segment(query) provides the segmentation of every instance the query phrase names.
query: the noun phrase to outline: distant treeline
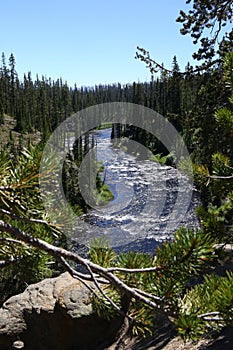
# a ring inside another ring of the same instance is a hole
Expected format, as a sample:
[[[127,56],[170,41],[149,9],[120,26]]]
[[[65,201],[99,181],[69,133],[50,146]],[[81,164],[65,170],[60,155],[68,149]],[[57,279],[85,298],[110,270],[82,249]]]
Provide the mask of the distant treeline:
[[[181,116],[185,116],[191,109],[196,98],[201,79],[201,77],[188,74],[183,78],[179,73],[179,67],[175,56],[173,60],[173,70],[171,75],[167,76],[162,73],[160,77],[150,82],[143,83],[137,82],[131,84],[121,85],[120,83],[108,85],[100,85],[92,87],[70,87],[60,79],[54,81],[43,76],[33,81],[30,72],[24,75],[23,81],[20,81],[18,77],[14,55],[12,53],[9,59],[9,64],[7,67],[4,52],[2,55],[2,65],[0,68],[0,109],[1,115],[6,114],[13,116],[17,120],[16,130],[23,133],[38,130],[46,134],[51,132],[60,122],[73,113],[92,105],[113,101],[129,102],[143,105],[153,109],[165,116],[169,116],[178,128],[181,121]],[[187,65],[187,73],[189,70],[189,65]]]
[[[212,153],[216,143],[211,141],[216,140],[216,124],[213,117],[216,107],[228,102],[228,94],[223,83],[221,66],[206,72],[193,73],[189,63],[182,75],[175,55],[173,59],[171,74],[161,70],[160,76],[148,82],[136,82],[124,85],[119,84],[103,85],[97,85],[93,87],[70,87],[61,79],[54,81],[44,76],[33,81],[30,72],[24,75],[23,81],[20,81],[16,70],[16,62],[13,54],[10,55],[8,65],[4,53],[2,53],[2,64],[0,68],[0,123],[4,123],[4,115],[9,115],[16,119],[15,130],[21,133],[30,133],[39,130],[42,135],[42,139],[46,140],[52,131],[64,120],[73,113],[93,105],[108,102],[129,102],[142,105],[150,108],[161,114],[169,120],[183,136],[190,151],[199,162],[206,158],[206,152]],[[145,133],[132,127],[130,131],[132,137],[145,144],[151,143],[151,136],[145,137]],[[157,151],[163,150],[161,146]],[[206,141],[208,138],[208,146]]]

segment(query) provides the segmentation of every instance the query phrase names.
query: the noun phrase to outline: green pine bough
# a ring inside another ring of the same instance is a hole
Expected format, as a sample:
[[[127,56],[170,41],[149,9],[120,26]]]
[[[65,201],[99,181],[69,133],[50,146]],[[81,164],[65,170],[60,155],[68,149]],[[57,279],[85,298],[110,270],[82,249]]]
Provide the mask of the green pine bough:
[[[155,318],[164,317],[175,326],[179,334],[185,339],[197,339],[211,330],[218,330],[227,325],[232,324],[233,318],[233,274],[228,271],[225,277],[220,277],[215,274],[205,274],[205,272],[217,258],[214,241],[211,236],[201,231],[196,232],[182,228],[177,231],[173,240],[162,245],[158,248],[153,256],[146,254],[131,252],[118,255],[106,244],[94,242],[90,250],[90,259],[97,264],[100,264],[117,275],[122,281],[140,294],[152,301],[153,305],[134,298],[134,295],[126,295],[119,293],[112,283],[103,287],[105,292],[93,297],[94,306],[100,317],[110,318],[116,316],[118,311],[116,304],[121,311],[127,305],[126,315],[131,322],[133,335],[144,336],[152,333]],[[202,283],[198,282],[203,275]],[[105,293],[109,297],[111,301],[106,298]]]

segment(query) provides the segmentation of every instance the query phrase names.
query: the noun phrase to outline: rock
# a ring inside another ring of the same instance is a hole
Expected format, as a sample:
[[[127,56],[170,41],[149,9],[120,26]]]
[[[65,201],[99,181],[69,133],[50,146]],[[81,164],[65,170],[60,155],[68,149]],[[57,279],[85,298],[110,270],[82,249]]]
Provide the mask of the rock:
[[[21,341],[15,341],[13,344],[12,349],[24,349],[24,343]]]
[[[5,350],[21,348],[27,350],[71,350],[75,349],[84,350],[92,350],[103,349],[114,341],[115,337],[123,322],[123,318],[118,316],[115,320],[108,321],[98,318],[92,307],[89,289],[76,279],[72,278],[69,273],[64,273],[58,277],[44,280],[36,284],[28,286],[22,294],[12,297],[4,303],[0,311],[0,349]]]

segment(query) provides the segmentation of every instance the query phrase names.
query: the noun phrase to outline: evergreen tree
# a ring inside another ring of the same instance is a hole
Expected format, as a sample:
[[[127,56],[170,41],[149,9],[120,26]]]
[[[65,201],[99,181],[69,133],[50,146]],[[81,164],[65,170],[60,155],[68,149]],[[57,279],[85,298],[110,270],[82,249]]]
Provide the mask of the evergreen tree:
[[[172,68],[172,72],[170,78],[169,76],[168,87],[167,105],[168,113],[168,118],[174,125],[177,129],[179,131],[181,130],[180,121],[179,122],[181,110],[181,100],[180,91],[181,81],[182,79],[180,75],[180,69],[177,60],[176,56],[173,57]]]
[[[17,74],[15,68],[15,58],[13,54],[11,54],[9,59],[10,73],[10,92],[9,97],[10,101],[10,112],[11,116],[15,116],[15,104],[16,100],[15,83],[17,76]]]
[[[192,7],[186,14],[183,10],[180,11],[180,15],[176,21],[182,23],[182,27],[180,31],[182,35],[189,34],[193,39],[194,44],[200,43],[200,48],[193,55],[194,58],[198,60],[205,60],[204,67],[207,67],[211,64],[217,60],[216,56],[215,56],[219,49],[218,42],[221,42],[220,35],[223,28],[230,22],[232,22],[233,9],[232,0],[193,0]],[[229,37],[233,35],[233,29],[232,29],[224,36]],[[227,49],[226,53],[232,50],[232,40]],[[191,3],[191,0],[186,0],[187,4]]]
[[[0,125],[4,124],[4,109],[3,104],[0,100]]]
[[[0,71],[1,83],[1,90],[2,100],[5,114],[10,113],[9,106],[9,96],[10,84],[10,80],[9,71],[6,65],[5,53],[2,53],[2,66]]]

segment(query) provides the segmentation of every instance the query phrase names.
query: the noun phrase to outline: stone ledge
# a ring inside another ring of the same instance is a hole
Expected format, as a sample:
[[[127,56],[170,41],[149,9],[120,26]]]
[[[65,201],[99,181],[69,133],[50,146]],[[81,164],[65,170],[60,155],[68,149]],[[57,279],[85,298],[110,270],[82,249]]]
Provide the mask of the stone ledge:
[[[20,340],[24,345],[23,349],[34,350],[70,350],[74,349],[85,350],[92,350],[102,349],[113,342],[119,329],[122,325],[123,319],[118,317],[110,322],[98,318],[92,307],[89,289],[77,280],[71,277],[69,273],[64,273],[58,277],[44,280],[36,284],[30,285],[23,293],[12,297],[4,303],[0,311],[0,350],[8,350],[13,348],[13,344]]]

